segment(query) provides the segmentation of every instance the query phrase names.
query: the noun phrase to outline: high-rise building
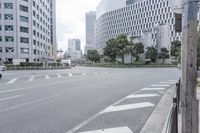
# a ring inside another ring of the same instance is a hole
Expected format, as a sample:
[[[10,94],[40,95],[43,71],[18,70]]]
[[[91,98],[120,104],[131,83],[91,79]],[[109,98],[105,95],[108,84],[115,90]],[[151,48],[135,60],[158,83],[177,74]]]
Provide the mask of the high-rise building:
[[[95,35],[94,31],[94,27],[96,19],[96,13],[95,11],[91,11],[87,13],[86,14],[86,40],[85,53],[84,51],[85,55],[89,49],[90,50],[95,48],[94,39],[94,33]]]
[[[180,33],[176,33],[174,29],[175,23],[175,19],[174,14],[171,9],[169,5],[169,0],[118,0],[120,1],[112,0],[102,0],[97,8],[97,20],[95,24],[95,42],[96,48],[99,52],[103,53],[103,48],[106,44],[106,41],[110,38],[116,38],[120,34],[124,34],[130,37],[135,38],[142,38],[143,41],[149,43],[146,45],[154,46],[159,48],[166,45],[168,49],[171,44],[169,43],[174,40],[180,40]],[[165,38],[164,37],[159,35],[169,35]],[[166,40],[167,38],[169,41],[163,42],[162,40]],[[141,36],[148,35],[148,37],[143,37]],[[162,27],[169,27],[167,29]],[[168,46],[165,44],[168,42]],[[150,39],[151,36],[151,42]],[[149,39],[147,40],[144,39]]]
[[[57,45],[56,41],[55,8],[55,0],[0,0],[1,5],[0,12],[1,17],[0,24],[0,60],[11,63],[15,60],[20,60],[20,58],[22,62],[49,62],[55,60]]]
[[[80,60],[82,58],[81,43],[80,39],[69,39],[68,42],[68,57],[72,58],[70,59],[73,60]]]

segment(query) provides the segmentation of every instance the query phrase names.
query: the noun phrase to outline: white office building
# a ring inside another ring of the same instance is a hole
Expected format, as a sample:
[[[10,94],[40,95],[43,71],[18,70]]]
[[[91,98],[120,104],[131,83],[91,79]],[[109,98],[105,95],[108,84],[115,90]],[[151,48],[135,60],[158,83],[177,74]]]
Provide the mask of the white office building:
[[[82,56],[81,43],[80,39],[69,39],[68,42],[68,58],[69,56],[71,60],[78,60],[82,59]]]
[[[142,41],[145,45],[145,47],[154,45],[156,48],[165,47],[170,48],[170,42],[174,40],[180,40],[180,33],[176,33],[174,29],[175,19],[174,14],[171,10],[169,4],[169,0],[112,0],[102,0],[97,8],[97,18],[95,26],[95,44],[98,51],[102,53],[103,48],[106,44],[106,41],[110,38],[116,38],[120,34],[125,34],[130,37],[132,36],[136,40]]]
[[[96,12],[94,11],[89,11],[91,12],[87,12],[86,15],[86,43],[84,51],[85,54],[87,54],[87,51],[90,50],[95,49],[94,38],[94,33],[95,35],[94,29],[96,18]]]
[[[0,0],[0,31],[0,60],[6,62],[12,63],[15,60],[20,60],[23,62],[53,62],[56,58],[56,52],[57,48],[56,37],[55,3],[55,0]]]

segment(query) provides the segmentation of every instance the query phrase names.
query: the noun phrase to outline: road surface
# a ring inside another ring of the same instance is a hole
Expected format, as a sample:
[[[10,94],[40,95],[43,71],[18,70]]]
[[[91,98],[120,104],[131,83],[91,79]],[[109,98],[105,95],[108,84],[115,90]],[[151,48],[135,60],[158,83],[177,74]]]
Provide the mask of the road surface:
[[[180,74],[179,70],[175,68],[99,68],[77,67],[65,70],[17,71],[6,71],[2,80],[0,80],[0,132],[3,133],[77,133],[81,132],[86,133],[92,133],[93,130],[97,133],[139,133],[159,101],[168,88],[174,85]],[[103,132],[100,130],[104,129]]]

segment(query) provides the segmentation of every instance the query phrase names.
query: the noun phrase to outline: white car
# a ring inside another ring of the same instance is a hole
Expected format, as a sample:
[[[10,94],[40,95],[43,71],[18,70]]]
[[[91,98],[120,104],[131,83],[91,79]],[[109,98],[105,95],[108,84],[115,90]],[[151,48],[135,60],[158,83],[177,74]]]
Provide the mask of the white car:
[[[2,71],[0,69],[0,79],[1,79],[3,75],[2,76]]]

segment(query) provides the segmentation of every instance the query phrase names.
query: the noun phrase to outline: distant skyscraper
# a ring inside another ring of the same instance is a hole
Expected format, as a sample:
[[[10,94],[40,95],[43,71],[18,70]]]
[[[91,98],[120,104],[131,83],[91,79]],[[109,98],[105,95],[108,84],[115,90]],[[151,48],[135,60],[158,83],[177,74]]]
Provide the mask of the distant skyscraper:
[[[86,13],[86,41],[85,52],[86,54],[88,50],[93,49],[95,48],[94,39],[94,27],[96,19],[96,12],[94,11],[89,11],[91,12]]]
[[[69,39],[68,42],[68,56],[73,60],[78,60],[82,58],[81,43],[80,39]]]
[[[11,63],[16,59],[28,62],[38,62],[51,61],[55,60],[56,53],[57,47],[56,38],[55,5],[55,0],[0,0],[1,6],[0,10],[1,14],[0,31],[1,31],[0,38],[0,60]]]

